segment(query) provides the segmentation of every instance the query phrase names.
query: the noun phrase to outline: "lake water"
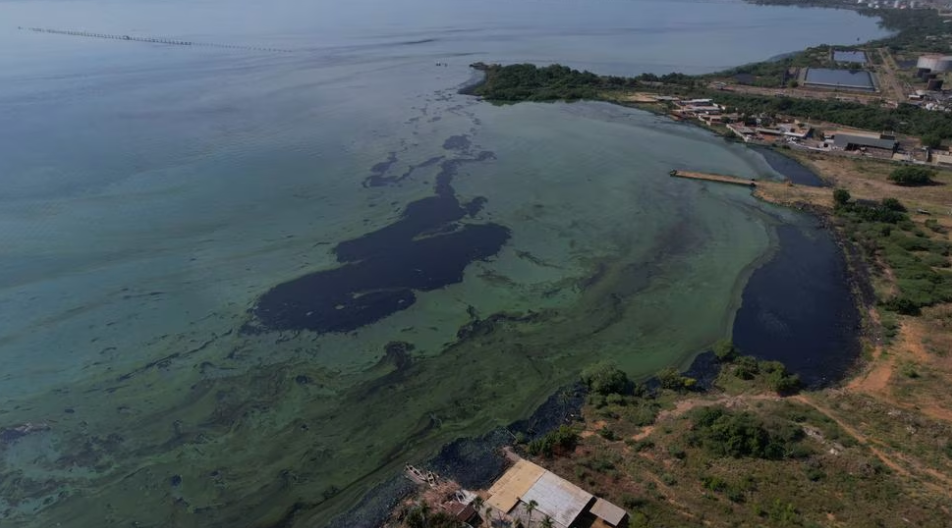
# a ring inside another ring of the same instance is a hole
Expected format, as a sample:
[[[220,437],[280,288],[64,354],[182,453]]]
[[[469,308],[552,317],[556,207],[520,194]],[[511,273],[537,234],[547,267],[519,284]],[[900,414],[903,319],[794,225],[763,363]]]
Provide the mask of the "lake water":
[[[434,1],[121,2],[77,1],[0,1],[0,402],[0,521],[5,526],[278,526],[322,526],[408,462],[421,462],[446,443],[524,417],[593,360],[612,358],[638,378],[690,359],[730,332],[748,276],[777,252],[784,228],[813,231],[813,220],[754,201],[747,191],[669,179],[671,167],[765,177],[777,176],[757,153],[663,118],[603,104],[493,106],[455,92],[473,79],[470,62],[559,62],[612,74],[712,71],[821,43],[847,44],[882,36],[874,21],[849,12],[754,6],[734,2],[626,1]],[[215,44],[289,49],[290,53],[163,45],[36,33],[17,26],[172,38]],[[298,304],[293,324],[263,315],[275,297]],[[318,290],[303,290],[290,281],[316,272]],[[421,215],[421,203],[438,205],[441,216]],[[806,291],[822,279],[799,273]]]

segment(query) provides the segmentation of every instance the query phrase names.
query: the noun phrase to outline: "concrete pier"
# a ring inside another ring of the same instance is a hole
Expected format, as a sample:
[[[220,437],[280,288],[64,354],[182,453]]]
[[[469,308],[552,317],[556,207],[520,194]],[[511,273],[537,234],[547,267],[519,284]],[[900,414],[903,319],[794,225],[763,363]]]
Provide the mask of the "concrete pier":
[[[758,183],[754,180],[741,178],[735,176],[716,174],[689,171],[671,170],[669,176],[691,179],[715,182],[750,187],[756,187]]]

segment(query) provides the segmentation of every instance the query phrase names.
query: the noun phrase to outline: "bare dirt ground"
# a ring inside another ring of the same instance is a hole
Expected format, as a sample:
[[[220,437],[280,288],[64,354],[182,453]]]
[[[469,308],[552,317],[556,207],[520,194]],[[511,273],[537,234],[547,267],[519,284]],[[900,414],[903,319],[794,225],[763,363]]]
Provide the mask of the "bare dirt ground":
[[[920,207],[929,211],[942,225],[952,225],[952,219],[948,214],[952,208],[952,172],[943,170],[938,172],[935,184],[916,187],[904,187],[893,184],[888,179],[889,173],[899,166],[894,163],[863,158],[853,158],[795,151],[790,151],[788,154],[816,172],[829,181],[833,186],[849,190],[855,197],[878,200],[888,197],[894,197],[907,204],[913,212]],[[913,215],[924,219],[926,215]]]

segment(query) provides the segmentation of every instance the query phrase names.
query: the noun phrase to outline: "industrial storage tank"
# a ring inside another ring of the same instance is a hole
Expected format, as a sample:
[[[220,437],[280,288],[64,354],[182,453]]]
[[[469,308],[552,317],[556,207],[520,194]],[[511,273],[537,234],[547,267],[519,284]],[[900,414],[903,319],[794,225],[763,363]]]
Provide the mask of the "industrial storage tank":
[[[932,55],[924,55],[919,57],[917,64],[917,68],[922,69],[928,69],[934,72],[943,72],[952,71],[952,56]]]

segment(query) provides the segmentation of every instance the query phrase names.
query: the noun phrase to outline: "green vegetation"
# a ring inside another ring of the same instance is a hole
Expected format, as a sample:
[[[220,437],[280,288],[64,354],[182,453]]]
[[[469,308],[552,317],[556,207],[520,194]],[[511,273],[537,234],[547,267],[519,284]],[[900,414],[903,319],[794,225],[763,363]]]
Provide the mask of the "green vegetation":
[[[848,126],[872,130],[891,130],[898,133],[919,136],[930,134],[943,138],[952,138],[952,121],[943,112],[933,112],[908,104],[901,104],[896,108],[886,108],[858,103],[835,100],[805,99],[765,96],[723,92],[705,92],[708,96],[717,98],[718,103],[726,105],[733,110],[743,114],[757,114],[764,113],[770,115],[780,114],[807,119],[820,119]]]
[[[708,90],[700,87],[704,84],[703,78],[674,74],[659,76],[647,74],[634,78],[599,76],[589,72],[582,72],[558,65],[539,67],[529,64],[521,64],[505,66],[477,63],[472,66],[486,73],[484,82],[472,89],[472,93],[498,103],[512,103],[527,101],[613,100],[612,95],[628,90],[649,88],[655,91],[675,93],[684,96],[713,97],[733,111],[743,114],[754,115],[763,113],[769,115],[780,114],[808,119],[818,118],[853,127],[875,130],[892,130],[898,133],[920,136],[929,134],[940,139],[952,137],[952,121],[943,113],[930,111],[908,104],[900,104],[898,108],[884,108],[845,101],[763,96]]]
[[[805,435],[801,427],[788,421],[763,419],[749,412],[734,412],[719,406],[696,408],[689,416],[693,423],[691,434],[687,439],[689,445],[703,447],[711,456],[741,458],[748,457],[772,460],[780,460],[788,458],[803,458],[810,453],[800,443]]]
[[[851,199],[851,195],[847,190],[843,189],[836,189],[833,194],[834,202],[838,208],[847,205]]]
[[[889,176],[889,180],[899,185],[907,186],[926,185],[932,183],[933,179],[936,175],[936,171],[924,167],[910,166],[905,166],[893,170]]]
[[[924,134],[920,139],[923,146],[928,147],[933,149],[937,149],[941,148],[943,138],[938,134],[930,132],[931,133]]]
[[[680,392],[692,389],[696,386],[697,381],[693,378],[682,376],[676,367],[668,367],[656,373],[656,378],[660,384],[661,388]]]
[[[623,394],[631,391],[631,383],[626,374],[622,371],[612,362],[605,361],[594,364],[582,371],[581,379],[592,393],[605,396],[612,394]]]
[[[607,79],[588,72],[582,72],[560,65],[540,67],[530,64],[519,64],[504,66],[478,63],[471,66],[484,72],[486,76],[485,80],[473,90],[474,94],[499,102],[544,101],[591,99],[597,98],[599,89]]]
[[[431,507],[424,501],[415,506],[404,505],[398,513],[396,517],[398,521],[402,521],[403,525],[409,528],[461,528],[465,525],[457,520],[451,515],[443,511],[432,511]]]
[[[849,203],[839,205],[836,210],[848,235],[862,248],[869,259],[886,264],[895,276],[898,293],[879,300],[887,310],[906,315],[918,315],[923,307],[952,301],[952,274],[942,269],[949,267],[949,257],[952,247],[947,241],[930,239],[910,220],[905,208],[897,199],[888,198],[879,203]],[[936,229],[941,229],[937,222],[931,225]]]
[[[567,425],[562,425],[556,430],[549,433],[538,439],[531,441],[527,446],[527,450],[530,455],[537,456],[541,455],[547,457],[560,456],[571,453],[575,448],[578,442],[579,438],[578,432],[573,428]]]
[[[769,390],[783,395],[796,393],[800,388],[802,384],[798,375],[790,373],[782,363],[777,361],[758,360],[750,356],[737,356],[730,364],[724,365],[718,378],[717,384],[723,388],[738,392],[743,392],[751,388],[759,390]],[[738,386],[733,380],[752,382],[747,385]]]
[[[890,471],[872,450],[822,411],[799,401],[765,399],[763,394],[727,397],[719,393],[679,395],[667,391],[660,393],[669,409],[652,428],[635,433],[623,416],[588,407],[583,410],[586,423],[600,433],[583,437],[571,456],[540,460],[547,468],[629,511],[631,528],[661,526],[828,526],[859,527],[900,525],[931,526],[936,506],[945,502],[945,494]],[[885,437],[907,438],[902,447],[921,444],[925,450],[923,460],[936,460],[936,470],[943,473],[952,462],[950,443],[942,440],[949,432],[918,421],[889,415],[881,407],[867,409],[861,402],[848,402],[867,421],[893,428]],[[625,397],[628,406],[636,405],[632,397]],[[908,433],[909,426],[916,428],[914,436]]]
[[[713,351],[720,362],[728,362],[736,358],[739,352],[734,345],[733,342],[727,339],[721,339],[714,344]]]

